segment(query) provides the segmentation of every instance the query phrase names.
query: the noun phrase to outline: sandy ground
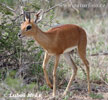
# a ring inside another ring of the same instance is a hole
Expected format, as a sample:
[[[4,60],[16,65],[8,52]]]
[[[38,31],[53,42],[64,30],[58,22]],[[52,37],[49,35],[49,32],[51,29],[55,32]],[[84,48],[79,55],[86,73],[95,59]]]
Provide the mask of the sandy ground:
[[[90,92],[96,96],[91,95],[93,96],[88,95],[86,85],[85,83],[82,84],[76,83],[72,85],[69,92],[68,92],[67,96],[63,97],[62,96],[64,89],[58,89],[57,87],[56,96],[54,99],[52,96],[52,90],[48,91],[40,92],[39,94],[42,96],[39,98],[35,98],[32,100],[108,100],[108,86],[104,84],[100,84],[92,83],[91,85],[91,89],[92,91]]]

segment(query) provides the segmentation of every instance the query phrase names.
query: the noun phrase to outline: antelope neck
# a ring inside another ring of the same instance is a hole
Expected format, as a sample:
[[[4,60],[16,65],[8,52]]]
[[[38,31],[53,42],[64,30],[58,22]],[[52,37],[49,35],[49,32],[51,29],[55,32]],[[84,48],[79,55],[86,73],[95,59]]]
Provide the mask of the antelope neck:
[[[50,42],[49,41],[49,39],[45,32],[43,32],[40,28],[39,29],[37,25],[35,29],[37,30],[35,30],[36,34],[35,33],[34,38],[45,50],[46,48],[46,44],[47,46]]]

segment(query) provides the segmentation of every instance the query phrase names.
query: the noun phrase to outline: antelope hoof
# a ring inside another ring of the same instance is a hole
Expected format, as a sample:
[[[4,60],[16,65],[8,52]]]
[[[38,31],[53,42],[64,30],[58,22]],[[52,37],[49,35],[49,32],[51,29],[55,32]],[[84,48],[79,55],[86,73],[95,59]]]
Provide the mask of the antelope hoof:
[[[55,98],[55,94],[53,92],[53,98]]]
[[[53,89],[53,85],[51,84],[46,84],[50,87],[49,88]]]
[[[53,86],[52,85],[48,86],[52,89],[53,89]]]

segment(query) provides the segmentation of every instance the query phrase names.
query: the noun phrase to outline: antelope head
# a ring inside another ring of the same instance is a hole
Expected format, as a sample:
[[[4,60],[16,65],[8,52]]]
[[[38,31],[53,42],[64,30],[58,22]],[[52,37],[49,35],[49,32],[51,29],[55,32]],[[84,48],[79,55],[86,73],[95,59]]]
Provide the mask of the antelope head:
[[[36,25],[42,18],[43,14],[43,10],[42,9],[40,10],[36,13],[34,21],[32,18],[31,20],[30,13],[31,12],[24,12],[23,16],[24,14],[24,21],[21,25],[21,30],[19,34],[17,35],[21,38],[26,36],[31,37],[34,35],[34,32],[36,35],[37,31],[37,25]]]

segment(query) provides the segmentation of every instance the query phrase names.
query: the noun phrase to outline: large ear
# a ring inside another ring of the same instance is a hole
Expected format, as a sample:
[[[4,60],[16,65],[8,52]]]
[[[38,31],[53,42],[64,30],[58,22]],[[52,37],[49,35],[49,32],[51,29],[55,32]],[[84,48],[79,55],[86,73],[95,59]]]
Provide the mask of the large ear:
[[[38,23],[40,20],[41,22],[41,20],[43,17],[43,9],[41,9],[36,13],[35,18],[36,16],[35,23]]]
[[[24,15],[25,18],[23,18],[27,21],[28,19],[30,23],[31,18],[30,17],[30,12],[25,12]]]

